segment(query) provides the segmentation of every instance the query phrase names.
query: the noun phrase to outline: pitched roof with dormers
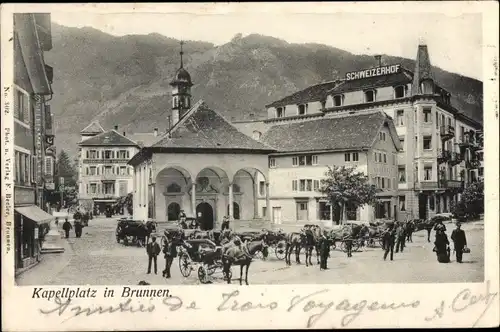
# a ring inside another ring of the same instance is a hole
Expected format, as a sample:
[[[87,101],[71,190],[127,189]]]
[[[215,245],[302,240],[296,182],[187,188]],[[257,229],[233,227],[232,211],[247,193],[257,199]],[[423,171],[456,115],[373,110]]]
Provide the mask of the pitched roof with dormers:
[[[138,146],[137,143],[119,133],[115,130],[111,130],[106,132],[99,134],[84,141],[78,144],[81,146]]]
[[[389,130],[394,143],[397,149],[400,149],[400,143],[392,119],[382,112],[374,112],[372,113],[364,113],[352,115],[346,114],[346,115],[294,123],[273,126],[264,134],[261,140],[265,143],[274,148],[279,152],[341,151],[354,150],[363,150],[370,149],[373,145],[378,134],[383,126],[389,126]]]
[[[201,100],[189,110],[171,130],[150,147],[176,150],[183,149],[195,150],[200,149],[216,150],[221,151],[228,150],[249,151],[265,153],[274,151],[274,149],[249,137],[241,132],[221,115],[217,112],[211,109]]]
[[[95,122],[92,122],[79,133],[83,134],[97,134],[105,132],[105,131],[98,121],[93,121]]]
[[[383,75],[359,79],[351,80],[344,80],[340,82],[337,86],[327,92],[332,95],[338,93],[342,93],[354,91],[358,91],[370,89],[379,87],[384,86],[391,86],[404,85],[412,82],[412,74],[409,70],[402,68],[399,72],[392,74]]]
[[[328,82],[320,83],[294,93],[270,104],[265,107],[278,107],[296,104],[300,103],[304,103],[316,101],[326,100],[328,93],[328,91],[335,87],[341,81],[332,81]]]

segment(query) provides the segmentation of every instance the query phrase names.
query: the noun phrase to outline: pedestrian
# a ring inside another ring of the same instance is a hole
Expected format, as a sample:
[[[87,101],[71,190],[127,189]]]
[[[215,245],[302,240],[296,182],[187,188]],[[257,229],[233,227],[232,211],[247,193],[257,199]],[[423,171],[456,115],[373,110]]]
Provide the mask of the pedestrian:
[[[385,261],[390,251],[390,259],[392,262],[393,258],[394,249],[395,241],[395,235],[396,237],[394,224],[389,224],[388,228],[384,234],[383,237],[383,242],[385,250],[384,255],[384,259]]]
[[[69,233],[72,228],[73,228],[71,224],[68,220],[67,218],[66,218],[64,223],[62,227],[65,232],[65,238],[69,238]]]
[[[348,258],[352,257],[352,250],[353,240],[351,235],[353,235],[350,233],[348,234],[346,234],[343,239],[346,248],[347,256]]]
[[[86,211],[87,212],[83,213],[82,218],[83,224],[84,226],[88,226],[88,224],[90,217],[89,213]]]
[[[320,242],[319,247],[320,245],[320,270],[326,270],[328,269],[327,265],[327,261],[330,255],[330,242],[328,238],[325,233],[323,233]]]
[[[461,229],[461,223],[457,221],[456,225],[456,229],[452,232],[451,236],[451,240],[452,240],[454,244],[454,248],[456,255],[456,260],[458,263],[462,263],[462,257],[464,249],[465,248],[467,247],[467,244],[465,232]]]
[[[151,274],[151,265],[153,261],[154,263],[154,270],[156,275],[157,273],[157,257],[161,251],[161,249],[159,245],[156,241],[156,237],[152,235],[151,240],[151,242],[146,246],[148,257],[148,270],[147,274]]]
[[[59,219],[57,216],[55,219],[55,224],[57,228],[59,224]]]
[[[443,263],[449,263],[450,261],[450,255],[449,242],[446,234],[443,228],[439,227],[436,231],[436,239],[434,243],[436,247],[432,250],[436,252],[438,262]]]
[[[431,242],[430,239],[431,232],[433,228],[433,225],[431,221],[429,220],[428,219],[425,223],[424,228],[426,229],[427,233],[427,239],[429,243]]]
[[[444,225],[442,220],[440,219],[438,219],[434,225],[434,228],[433,228],[436,232],[440,227],[445,233],[447,230],[445,225]]]
[[[405,238],[406,240],[405,227],[401,224],[399,224],[396,231],[396,251],[394,252],[398,253],[400,250],[402,253],[405,246]]]
[[[406,241],[412,243],[412,233],[414,232],[414,228],[415,226],[413,220],[409,220],[406,224]]]
[[[185,218],[187,217],[184,211],[184,210],[181,209],[179,215],[178,220],[182,220],[180,219]]]
[[[76,238],[80,238],[81,236],[82,229],[82,225],[80,221],[79,220],[75,220],[74,225],[75,232]]]
[[[171,273],[170,271],[173,261],[177,255],[177,247],[172,236],[168,235],[166,238],[166,241],[164,245],[163,252],[165,256],[165,268],[162,274],[164,278],[171,278]]]
[[[188,227],[186,220],[186,217],[181,217],[179,223],[181,228],[183,229],[187,229]]]
[[[225,231],[223,230],[228,229],[230,228],[229,225],[229,218],[228,216],[224,216],[223,219],[221,227],[221,231]]]

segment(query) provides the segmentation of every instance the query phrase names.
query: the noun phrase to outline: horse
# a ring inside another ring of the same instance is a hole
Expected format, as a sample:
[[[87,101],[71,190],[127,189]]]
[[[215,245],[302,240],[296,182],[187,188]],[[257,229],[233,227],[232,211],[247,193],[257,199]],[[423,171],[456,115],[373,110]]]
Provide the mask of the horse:
[[[292,232],[288,234],[287,234],[285,238],[286,242],[285,253],[285,262],[287,265],[291,265],[291,255],[294,248],[295,248],[296,260],[297,265],[298,264],[302,264],[300,262],[299,254],[300,252],[300,248],[302,244],[305,240],[305,234],[302,232]]]
[[[317,258],[317,264],[320,264],[320,251],[319,240],[322,235],[322,231],[319,225],[305,225],[303,229],[305,234],[304,240],[302,244],[304,246],[306,253],[306,266],[313,265],[311,261],[312,254],[312,250],[315,249]],[[300,247],[299,249],[299,255],[300,253]]]
[[[246,285],[249,285],[248,280],[248,273],[249,267],[251,263],[256,252],[260,251],[262,252],[267,246],[266,239],[246,241],[240,245],[237,245],[237,238],[235,242],[230,242],[223,247],[222,251],[222,255],[223,271],[229,285],[231,283],[231,279],[229,277],[229,272],[232,265],[240,265],[240,285],[242,285],[243,273],[243,267],[246,267],[245,277],[245,281]]]

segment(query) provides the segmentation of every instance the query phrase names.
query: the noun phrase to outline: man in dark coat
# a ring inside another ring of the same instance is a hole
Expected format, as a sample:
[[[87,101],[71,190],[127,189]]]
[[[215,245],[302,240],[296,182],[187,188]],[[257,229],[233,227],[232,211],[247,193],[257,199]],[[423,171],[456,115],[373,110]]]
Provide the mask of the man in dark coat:
[[[168,236],[166,241],[164,245],[163,252],[165,257],[166,263],[165,268],[162,274],[164,278],[171,278],[171,273],[170,271],[173,261],[177,255],[177,248],[176,244],[175,244],[172,236]]]
[[[65,232],[65,237],[68,238],[69,238],[69,233],[72,228],[73,228],[71,224],[68,220],[67,218],[66,218],[64,223],[62,227]]]
[[[80,220],[75,220],[74,224],[75,234],[77,238],[80,238],[82,233],[82,230],[83,226]]]
[[[443,263],[449,263],[450,261],[450,255],[449,242],[446,234],[442,227],[438,227],[436,231],[436,239],[434,243],[435,245],[434,251],[436,252],[438,262]]]
[[[87,212],[83,213],[82,217],[82,221],[84,226],[88,226],[88,222],[90,218],[89,214],[90,213]]]
[[[433,225],[431,221],[430,220],[426,220],[424,226],[425,230],[426,228],[427,234],[427,240],[429,243],[431,242],[430,239],[431,232],[433,228]]]
[[[156,242],[156,238],[157,237],[153,236],[151,238],[151,242],[149,243],[148,244],[146,248],[148,256],[148,270],[147,274],[151,274],[151,267],[153,261],[154,263],[154,270],[156,275],[157,273],[157,256],[160,254],[161,250],[160,245]]]
[[[454,243],[454,249],[456,253],[456,260],[458,263],[462,263],[463,248],[467,247],[467,244],[465,232],[461,229],[461,223],[457,221],[456,228],[451,235],[451,239]]]
[[[398,253],[400,250],[402,253],[405,246],[405,241],[406,237],[405,228],[403,224],[399,224],[397,227],[396,234],[396,251],[394,252]]]
[[[225,229],[229,229],[229,217],[225,216],[224,215],[221,227],[221,231],[224,231]]]
[[[320,249],[320,270],[324,270],[328,269],[327,265],[327,261],[330,255],[330,242],[328,238],[325,233],[323,233],[319,243]]]
[[[383,242],[385,250],[383,259],[386,260],[387,256],[390,251],[390,259],[392,262],[393,258],[393,257],[395,241],[396,234],[394,224],[390,224],[387,229],[383,236]]]
[[[412,233],[414,232],[414,228],[415,226],[413,220],[408,220],[410,221],[407,221],[405,229],[406,237],[406,241],[409,242],[413,242],[412,239]]]

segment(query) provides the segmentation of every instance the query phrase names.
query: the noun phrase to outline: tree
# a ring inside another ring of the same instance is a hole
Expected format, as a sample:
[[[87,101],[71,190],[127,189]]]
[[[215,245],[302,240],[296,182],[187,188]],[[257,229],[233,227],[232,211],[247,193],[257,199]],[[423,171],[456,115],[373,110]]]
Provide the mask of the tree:
[[[474,182],[467,187],[463,192],[460,201],[456,204],[453,205],[451,210],[453,215],[458,219],[461,220],[473,219],[479,217],[480,214],[484,213],[484,181]]]
[[[377,200],[376,194],[381,190],[370,184],[368,177],[361,172],[357,171],[355,167],[335,166],[332,167],[328,167],[328,171],[325,173],[326,179],[321,180],[320,192],[326,195],[333,206],[338,206],[340,209],[342,222],[343,220],[344,222],[346,213],[345,208],[348,203],[352,208],[357,208],[366,204],[373,205]]]
[[[67,153],[63,149],[59,154],[56,162],[55,173],[55,182],[58,188],[59,186],[59,181],[60,177],[64,177],[64,185],[67,186],[72,187],[76,186],[76,176],[77,176],[75,168],[72,164],[70,159]]]

